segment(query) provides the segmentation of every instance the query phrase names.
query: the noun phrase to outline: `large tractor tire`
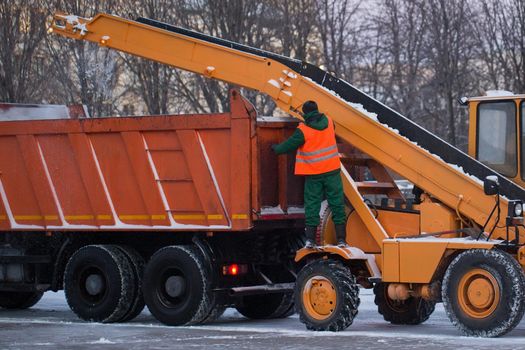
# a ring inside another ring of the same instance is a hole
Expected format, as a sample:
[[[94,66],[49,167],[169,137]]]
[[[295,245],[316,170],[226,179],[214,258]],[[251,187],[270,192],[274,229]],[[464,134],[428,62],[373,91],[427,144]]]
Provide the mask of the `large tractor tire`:
[[[64,277],[64,289],[67,302],[73,312],[81,319],[89,321],[108,323],[121,321],[128,313],[134,300],[134,295],[136,288],[135,283],[134,270],[128,258],[118,247],[110,245],[91,245],[81,248],[72,255],[66,266]]]
[[[517,326],[522,319],[525,309],[525,275],[519,263],[510,255],[500,250],[472,249],[461,253],[451,262],[444,276],[442,287],[442,297],[446,313],[453,324],[465,335],[481,337],[497,337],[505,334]]]
[[[26,309],[31,307],[37,304],[43,296],[43,292],[16,292],[0,291],[0,308],[13,309]]]
[[[133,276],[135,281],[134,286],[132,302],[130,308],[120,321],[124,322],[132,320],[138,316],[143,310],[145,306],[145,302],[143,297],[142,288],[142,282],[144,271],[145,265],[145,261],[143,257],[133,248],[128,246],[117,246],[126,256],[129,262],[133,269]]]
[[[339,261],[331,259],[314,261],[305,266],[299,273],[297,277],[295,293],[295,305],[300,317],[300,321],[305,324],[307,329],[318,331],[342,331],[351,325],[358,312],[358,307],[360,303],[359,294],[359,289],[355,278],[348,267]]]
[[[144,299],[148,308],[155,318],[164,324],[173,326],[198,324],[208,320],[215,306],[215,296],[210,287],[211,273],[210,268],[199,250],[192,246],[171,246],[160,249],[152,256],[145,269],[143,284]]]
[[[417,325],[426,321],[434,311],[435,307],[435,301],[428,301],[420,297],[410,297],[409,299],[402,301],[391,300],[388,295],[388,283],[377,283],[374,287],[375,303],[378,307],[378,311],[386,321],[395,324]]]
[[[244,316],[251,319],[262,319],[283,318],[290,315],[290,309],[293,309],[294,296],[292,292],[287,293],[275,293],[260,295],[251,295],[242,297],[236,305],[236,309]]]

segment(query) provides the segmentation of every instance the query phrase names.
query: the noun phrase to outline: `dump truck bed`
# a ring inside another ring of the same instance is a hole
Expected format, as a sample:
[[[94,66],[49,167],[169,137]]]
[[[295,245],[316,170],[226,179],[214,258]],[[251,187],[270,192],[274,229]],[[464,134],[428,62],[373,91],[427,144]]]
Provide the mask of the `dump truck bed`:
[[[256,219],[288,219],[286,207],[297,208],[302,206],[301,187],[292,181],[284,194],[279,194],[279,166],[277,157],[266,156],[271,144],[279,141],[290,133],[295,123],[285,122],[274,123],[265,121],[258,128],[254,109],[234,90],[231,100],[232,111],[228,113],[205,115],[118,117],[103,118],[9,121],[0,121],[0,230],[249,230]],[[281,178],[293,176],[288,168],[281,170]],[[300,218],[300,210],[295,210],[293,217]]]

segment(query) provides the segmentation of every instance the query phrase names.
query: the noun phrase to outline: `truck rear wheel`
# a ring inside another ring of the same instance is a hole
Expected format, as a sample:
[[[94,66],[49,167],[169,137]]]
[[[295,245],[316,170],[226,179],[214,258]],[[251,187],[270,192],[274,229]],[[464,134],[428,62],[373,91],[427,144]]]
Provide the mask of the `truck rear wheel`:
[[[92,245],[81,248],[72,255],[67,264],[64,276],[64,289],[67,302],[73,312],[82,320],[108,323],[120,321],[130,309],[134,298],[135,280],[133,273],[133,268],[125,254],[115,246],[107,245]]]
[[[192,246],[170,246],[161,249],[152,256],[145,269],[143,285],[144,298],[149,310],[157,320],[165,324],[174,326],[198,324],[202,322],[210,315],[215,303],[215,297],[210,287],[210,269],[206,265],[202,253]]]
[[[339,261],[331,259],[314,261],[305,266],[299,273],[297,277],[295,293],[295,304],[300,317],[300,321],[305,324],[307,329],[318,331],[340,331],[345,329],[351,325],[358,312],[358,307],[360,303],[359,292],[355,277],[348,268]]]
[[[453,324],[465,335],[487,337],[498,337],[512,330],[522,319],[525,309],[525,276],[519,263],[510,255],[497,249],[488,250],[484,249],[471,249],[460,254],[451,262],[444,276],[442,288],[442,297],[446,313]]]
[[[402,301],[391,300],[388,295],[388,283],[377,283],[374,287],[375,303],[378,307],[378,311],[383,317],[387,321],[393,324],[400,324],[415,325],[420,324],[426,321],[434,311],[435,307],[435,302],[426,300],[420,297],[410,297],[409,299]]]
[[[26,309],[31,307],[38,303],[43,296],[43,292],[20,292],[0,291],[0,308],[13,309]]]
[[[287,314],[293,305],[293,293],[270,293],[272,294],[256,295],[250,295],[242,297],[240,301],[236,305],[237,311],[247,318],[254,319],[262,319],[281,318],[289,316]]]
[[[200,322],[203,324],[210,323],[216,320],[222,316],[227,308],[227,306],[226,305],[216,304],[212,309],[209,314],[205,319]]]
[[[134,286],[132,303],[128,311],[120,321],[120,322],[124,322],[129,321],[137,317],[141,313],[145,306],[142,290],[142,282],[144,271],[145,263],[144,259],[134,248],[127,246],[117,246],[126,256],[129,262],[133,269],[134,280],[135,280]]]

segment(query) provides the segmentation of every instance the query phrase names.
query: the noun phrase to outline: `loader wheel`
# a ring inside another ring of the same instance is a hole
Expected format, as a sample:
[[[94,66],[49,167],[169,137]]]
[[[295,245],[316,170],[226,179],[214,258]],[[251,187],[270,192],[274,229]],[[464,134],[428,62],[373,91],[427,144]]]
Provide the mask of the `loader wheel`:
[[[293,293],[289,292],[290,293],[275,293],[260,295],[251,295],[242,297],[236,305],[237,311],[247,318],[254,319],[263,319],[282,318],[287,317],[291,307],[293,304]]]
[[[43,292],[16,292],[0,291],[0,308],[13,309],[26,309],[31,307],[38,303],[43,296]]]
[[[442,297],[446,313],[453,324],[464,334],[469,336],[492,337],[498,337],[508,332],[518,325],[522,318],[525,310],[525,275],[519,263],[508,254],[499,250],[471,249],[460,254],[451,262],[444,276],[442,288]]]
[[[359,294],[359,290],[356,281],[349,268],[345,266],[339,261],[328,259],[314,261],[305,266],[299,273],[297,277],[295,293],[295,304],[300,317],[300,321],[305,324],[307,329],[318,331],[340,331],[345,329],[351,325],[358,312],[358,307],[360,303]]]
[[[211,274],[210,269],[206,264],[201,252],[192,246],[170,246],[161,249],[152,256],[145,269],[143,285],[144,298],[149,310],[157,320],[165,324],[173,326],[198,324],[204,321],[210,314],[215,304],[215,296],[211,290],[210,285]]]
[[[133,269],[133,276],[135,281],[134,286],[132,302],[128,311],[120,321],[120,322],[124,322],[132,320],[138,316],[141,313],[145,306],[142,290],[142,282],[144,271],[145,263],[144,259],[134,248],[126,246],[117,246],[126,256],[129,262]]]
[[[130,309],[134,298],[135,285],[134,270],[125,254],[115,246],[107,245],[90,245],[77,250],[67,263],[64,275],[64,289],[67,302],[73,312],[82,320],[107,323],[120,321]]]
[[[393,324],[398,324],[415,325],[420,324],[426,321],[434,311],[435,307],[435,301],[428,301],[420,297],[410,297],[409,299],[402,301],[391,300],[388,295],[388,283],[377,283],[374,287],[375,300],[374,301],[378,307],[378,311],[383,317],[387,321]]]

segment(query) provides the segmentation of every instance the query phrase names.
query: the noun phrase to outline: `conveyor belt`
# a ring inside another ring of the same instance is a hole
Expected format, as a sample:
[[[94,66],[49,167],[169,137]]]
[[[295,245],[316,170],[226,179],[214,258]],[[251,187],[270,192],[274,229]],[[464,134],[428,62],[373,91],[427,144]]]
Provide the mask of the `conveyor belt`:
[[[483,180],[486,176],[493,175],[498,176],[500,184],[501,194],[511,199],[525,199],[525,190],[501,175],[413,122],[407,118],[376,100],[343,80],[337,78],[313,65],[273,53],[193,31],[146,18],[137,18],[138,22],[194,38],[278,61],[301,75],[309,78],[318,84],[336,93],[347,102],[362,104],[367,111],[376,113],[380,122],[398,130],[401,135],[416,143],[421,147],[438,156],[448,163],[457,165],[463,168],[465,172]]]

